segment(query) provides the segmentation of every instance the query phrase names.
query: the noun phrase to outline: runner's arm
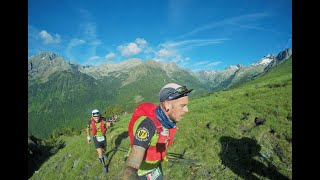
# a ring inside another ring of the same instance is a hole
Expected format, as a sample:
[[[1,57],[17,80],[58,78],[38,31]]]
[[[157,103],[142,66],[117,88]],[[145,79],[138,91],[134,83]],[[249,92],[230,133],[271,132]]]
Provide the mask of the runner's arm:
[[[89,119],[86,130],[87,136],[87,141],[89,145],[91,140],[90,135],[90,129],[91,123],[90,125],[90,121]]]
[[[90,131],[91,121],[89,120],[87,124],[86,133],[87,131],[87,138],[89,136],[90,138]]]
[[[90,132],[89,128],[86,129],[87,135],[87,137],[90,137]]]
[[[143,160],[146,150],[147,149],[152,138],[155,132],[155,127],[152,121],[148,118],[147,118],[139,124],[135,133],[133,145],[130,153],[127,159],[125,168],[123,174],[123,179],[126,180],[130,178],[134,177],[134,179],[139,179],[137,172]]]
[[[123,180],[132,179],[139,179],[137,172],[142,162],[146,149],[140,146],[133,145],[132,148],[131,152],[127,159],[125,167],[123,173]]]

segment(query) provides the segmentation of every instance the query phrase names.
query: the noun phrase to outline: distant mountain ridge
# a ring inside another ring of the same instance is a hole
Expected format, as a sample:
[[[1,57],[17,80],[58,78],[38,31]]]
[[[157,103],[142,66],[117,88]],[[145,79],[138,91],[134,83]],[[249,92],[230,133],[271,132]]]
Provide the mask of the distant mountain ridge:
[[[193,72],[189,70],[178,67],[175,63],[171,62],[165,62],[163,63],[157,62],[151,59],[144,62],[141,59],[135,58],[128,59],[118,64],[111,62],[107,62],[103,64],[97,66],[89,65],[81,65],[74,62],[67,62],[57,55],[52,52],[43,52],[33,56],[29,57],[28,64],[28,79],[31,80],[38,78],[44,81],[48,80],[48,76],[55,72],[60,71],[67,71],[65,70],[74,71],[78,70],[83,73],[98,79],[102,78],[106,76],[110,76],[114,72],[118,72],[127,73],[130,71],[134,70],[134,68],[142,63],[149,63],[149,65],[154,64],[154,67],[158,67],[162,69],[166,72],[169,77],[175,72],[179,70],[185,71],[196,77],[205,84],[209,83],[213,83],[215,88],[221,86],[226,79],[230,79],[230,77],[238,77],[234,75],[239,72],[237,71],[241,71],[249,76],[254,76],[263,72],[265,67],[266,68],[269,64],[269,68],[281,62],[282,60],[287,59],[292,55],[292,49],[288,48],[280,52],[277,56],[270,54],[265,56],[257,62],[250,65],[251,66],[246,66],[239,64],[230,66],[221,71],[215,70],[210,71],[204,70],[197,72]],[[231,81],[237,81],[236,79]],[[231,86],[232,84],[227,85]]]
[[[280,52],[277,56],[272,54],[268,54],[255,63],[251,64],[250,66],[246,66],[239,64],[230,66],[221,71],[200,71],[197,75],[201,82],[205,84],[209,87],[211,91],[216,91],[226,89],[230,87],[235,84],[241,83],[241,81],[246,81],[246,80],[254,78],[259,75],[263,74],[270,69],[278,64],[282,61],[291,57],[292,55],[292,48],[288,48]]]
[[[68,124],[71,127],[83,127],[83,123],[90,114],[91,110],[97,108],[104,112],[109,105],[123,105],[125,111],[131,112],[136,105],[144,101],[158,103],[158,92],[161,87],[167,83],[174,82],[181,84],[194,89],[193,93],[190,94],[190,98],[203,95],[209,92],[226,89],[245,80],[249,80],[261,74],[281,62],[284,58],[291,57],[292,50],[286,50],[279,53],[278,56],[267,56],[274,59],[268,63],[262,60],[254,65],[246,66],[240,65],[230,66],[221,71],[205,71],[195,72],[182,68],[171,62],[161,63],[151,59],[146,61],[135,58],[129,59],[118,64],[112,62],[108,62],[97,66],[87,65],[81,65],[74,62],[67,62],[61,57],[52,52],[43,52],[28,58],[28,131],[41,137],[45,137],[49,135],[53,129],[63,127]],[[45,124],[50,122],[50,126]]]

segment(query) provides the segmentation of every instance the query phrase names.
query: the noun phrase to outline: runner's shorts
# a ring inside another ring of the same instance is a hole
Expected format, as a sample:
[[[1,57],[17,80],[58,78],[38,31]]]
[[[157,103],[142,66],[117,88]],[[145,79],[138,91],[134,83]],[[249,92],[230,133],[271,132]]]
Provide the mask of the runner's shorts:
[[[106,147],[106,136],[105,135],[103,136],[98,137],[96,136],[93,137],[94,143],[96,148],[102,148]]]

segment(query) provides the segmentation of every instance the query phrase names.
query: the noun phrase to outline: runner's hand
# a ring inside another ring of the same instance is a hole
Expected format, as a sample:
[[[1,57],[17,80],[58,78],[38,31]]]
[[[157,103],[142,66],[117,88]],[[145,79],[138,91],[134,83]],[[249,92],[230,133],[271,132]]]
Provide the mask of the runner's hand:
[[[90,144],[91,140],[90,136],[87,136],[87,140],[88,144]]]

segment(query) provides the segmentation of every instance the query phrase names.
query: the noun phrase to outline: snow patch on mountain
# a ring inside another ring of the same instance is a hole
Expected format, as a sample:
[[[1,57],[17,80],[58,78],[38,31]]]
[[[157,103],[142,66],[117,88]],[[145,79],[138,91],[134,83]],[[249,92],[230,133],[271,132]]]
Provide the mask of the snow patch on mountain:
[[[273,56],[275,55],[269,54],[268,55],[259,60],[259,61],[250,65],[254,66],[263,65],[267,65],[271,62],[277,57]]]

